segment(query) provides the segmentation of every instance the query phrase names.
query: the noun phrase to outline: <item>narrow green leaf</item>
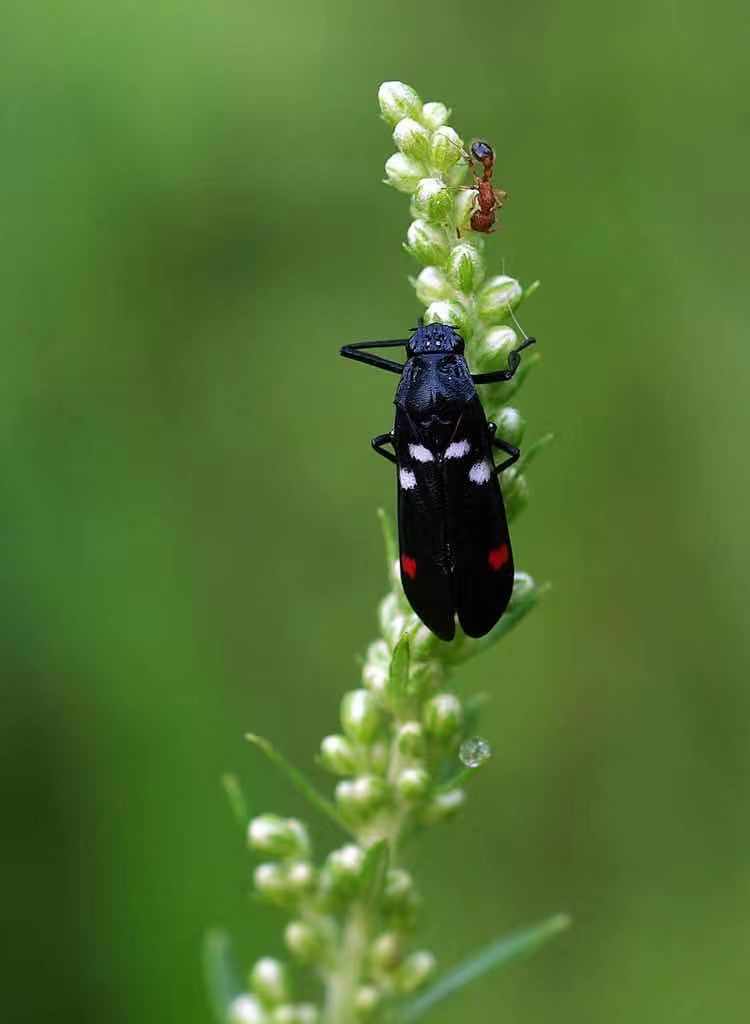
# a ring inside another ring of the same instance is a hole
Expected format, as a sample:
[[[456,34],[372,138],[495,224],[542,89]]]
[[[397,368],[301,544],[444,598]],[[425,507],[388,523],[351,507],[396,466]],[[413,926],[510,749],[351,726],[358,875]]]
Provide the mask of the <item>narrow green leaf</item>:
[[[321,794],[302,772],[289,762],[283,755],[278,752],[267,739],[248,732],[245,737],[247,741],[259,748],[268,758],[271,762],[283,772],[298,791],[307,798],[310,803],[341,828],[348,835],[352,834],[351,830],[339,814],[334,804]]]
[[[246,799],[241,785],[237,776],[231,773],[225,773],[221,778],[221,782],[229,803],[230,808],[235,818],[243,831],[247,828],[250,816]]]
[[[450,791],[457,788],[461,788],[469,779],[474,777],[491,759],[491,756],[484,761],[473,767],[465,766],[451,777],[437,785],[433,791],[435,795]]]
[[[516,464],[516,472],[519,473],[523,472],[537,455],[555,439],[554,433],[547,433],[529,445],[524,446],[521,456]]]
[[[426,990],[397,1009],[395,1018],[396,1024],[411,1024],[420,1019],[437,1004],[488,972],[531,953],[569,926],[570,918],[564,914],[559,914],[535,926],[517,931],[495,941],[472,954],[463,962],[445,974]]]
[[[227,933],[221,930],[215,929],[206,933],[203,943],[203,963],[205,982],[213,1013],[217,1024],[226,1024],[230,1007],[233,1002],[242,991],[242,986],[232,952],[231,941]]]
[[[541,284],[541,280],[536,280],[529,285],[523,292],[523,301],[527,300],[530,297],[534,294]]]
[[[363,890],[363,902],[371,908],[377,905],[383,890],[389,861],[389,847],[388,840],[382,839],[375,843],[367,850],[362,870]]]
[[[409,677],[410,656],[409,637],[405,632],[400,638],[393,650],[391,657],[388,683],[386,693],[389,700],[394,706],[398,707],[406,697]]]
[[[393,565],[398,556],[397,546],[393,524],[389,515],[381,508],[377,512],[380,521],[384,544],[388,575],[390,579],[393,569]]]
[[[513,600],[506,611],[492,630],[482,638],[477,639],[463,638],[463,642],[452,651],[449,647],[446,653],[447,659],[454,663],[459,663],[494,646],[498,641],[504,637],[534,608],[549,589],[548,583],[530,588],[528,592],[518,599]]]

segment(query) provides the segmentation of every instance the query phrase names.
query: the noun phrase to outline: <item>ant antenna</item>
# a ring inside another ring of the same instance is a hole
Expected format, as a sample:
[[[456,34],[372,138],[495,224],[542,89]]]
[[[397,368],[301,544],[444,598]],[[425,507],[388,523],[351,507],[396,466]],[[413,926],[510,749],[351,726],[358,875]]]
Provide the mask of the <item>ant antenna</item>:
[[[519,322],[514,312],[512,307],[509,302],[508,306],[508,310],[515,324],[521,332],[525,340],[527,340],[528,336],[524,329]]]

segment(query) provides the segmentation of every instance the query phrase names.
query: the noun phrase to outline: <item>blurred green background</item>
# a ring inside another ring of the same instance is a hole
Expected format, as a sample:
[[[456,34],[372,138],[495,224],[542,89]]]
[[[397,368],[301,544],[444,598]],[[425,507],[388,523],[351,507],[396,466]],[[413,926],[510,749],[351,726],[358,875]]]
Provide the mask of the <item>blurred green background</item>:
[[[5,7],[0,75],[2,564],[4,1021],[208,1023],[198,959],[203,929],[228,924],[246,958],[280,950],[280,917],[248,901],[249,864],[217,783],[227,767],[241,773],[255,810],[308,811],[241,737],[250,728],[274,737],[300,763],[309,764],[321,736],[334,725],[339,695],[358,680],[355,658],[374,634],[374,607],[384,587],[375,506],[392,501],[391,474],[369,453],[368,438],[390,426],[393,381],[336,357],[343,341],[401,335],[418,314],[400,245],[408,220],[406,200],[379,184],[391,141],[374,102],[379,81],[398,77],[453,107],[456,128],[497,143],[500,181],[513,193],[491,248],[496,266],[544,285],[521,316],[545,357],[520,397],[531,438],[552,428],[559,442],[533,469],[531,506],[514,531],[519,565],[555,585],[548,600],[503,647],[472,664],[461,685],[494,692],[482,730],[497,750],[461,822],[436,832],[417,858],[426,898],[424,934],[445,964],[499,932],[563,909],[575,915],[575,929],[533,960],[486,980],[433,1018],[437,1024],[469,1018],[513,1022],[738,1022],[748,1020],[750,709],[745,624],[748,566],[747,383],[748,71],[745,5],[718,2],[400,4],[185,2],[111,4],[38,2]],[[336,837],[317,821],[320,848]]]

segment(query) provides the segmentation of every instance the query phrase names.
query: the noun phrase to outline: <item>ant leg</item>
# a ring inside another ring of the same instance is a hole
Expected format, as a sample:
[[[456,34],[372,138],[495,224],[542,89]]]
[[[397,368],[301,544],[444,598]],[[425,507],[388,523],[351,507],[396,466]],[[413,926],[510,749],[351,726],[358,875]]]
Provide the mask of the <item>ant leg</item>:
[[[361,350],[369,348],[382,348],[404,346],[409,342],[405,339],[374,341],[366,341],[343,346],[339,352],[342,356],[395,373],[402,374],[404,364],[382,358]]]
[[[521,351],[536,342],[535,338],[529,337],[517,348],[511,351],[508,358],[508,368],[504,370],[499,370],[486,373],[476,374],[472,374],[472,379],[475,384],[490,383],[504,381],[509,381],[513,377],[521,362],[520,355]]]
[[[383,446],[387,444],[393,445],[394,440],[392,431],[374,437],[371,442],[372,447],[375,452],[393,463],[397,463],[397,459],[395,455],[385,450]]]

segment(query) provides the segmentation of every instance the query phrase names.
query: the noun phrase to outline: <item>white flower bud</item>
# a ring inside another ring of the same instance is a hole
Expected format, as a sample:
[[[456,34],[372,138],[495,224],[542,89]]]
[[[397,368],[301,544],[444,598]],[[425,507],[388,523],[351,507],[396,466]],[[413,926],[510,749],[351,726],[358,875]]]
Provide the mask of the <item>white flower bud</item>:
[[[497,426],[497,436],[502,439],[513,445],[518,446],[522,440],[526,424],[519,411],[515,408],[511,406],[503,406],[493,418]]]
[[[334,734],[325,737],[321,743],[320,759],[324,767],[334,774],[339,775],[352,775],[356,769],[356,757],[353,747],[347,738],[338,734]]]
[[[266,1024],[267,1018],[261,1004],[254,997],[244,994],[235,998],[229,1007],[228,1016],[229,1024]]]
[[[369,645],[367,649],[367,661],[387,667],[390,663],[391,653],[390,649],[384,640],[376,640]]]
[[[436,266],[426,266],[420,273],[415,282],[415,289],[417,297],[424,305],[443,299],[449,298],[451,291],[451,287],[445,273]]]
[[[402,959],[402,943],[400,935],[396,932],[390,931],[381,933],[372,943],[370,949],[370,961],[373,968],[379,972],[389,972],[396,968]]]
[[[354,742],[367,744],[374,738],[382,723],[382,708],[378,699],[370,692],[364,689],[352,690],[345,695],[341,703],[340,714],[342,726],[345,734]]]
[[[393,650],[409,626],[410,620],[405,614],[400,611],[382,624],[382,631],[388,644]]]
[[[463,143],[458,134],[451,128],[447,126],[442,126],[434,132],[431,139],[430,163],[441,171],[445,172],[459,162],[463,157],[464,152]]]
[[[386,632],[392,620],[396,618],[402,621],[403,615],[398,598],[395,593],[388,593],[381,601],[378,608],[378,619],[380,628],[382,632]]]
[[[273,1012],[270,1019],[271,1024],[318,1024],[319,1018],[319,1010],[312,1004],[307,1003],[303,1004],[288,1004],[276,1007]]]
[[[386,182],[394,187],[399,191],[406,193],[414,193],[420,181],[425,179],[426,170],[425,166],[407,155],[399,152],[389,157],[385,164]]]
[[[380,995],[378,989],[373,985],[365,985],[359,987],[356,993],[355,1000],[355,1007],[357,1014],[363,1017],[367,1017],[375,1011],[380,1003]]]
[[[429,773],[422,767],[406,767],[400,772],[396,781],[396,787],[399,794],[405,801],[417,801],[423,799],[428,793],[431,782]]]
[[[336,802],[339,807],[347,817],[353,816],[356,812],[356,807],[354,797],[354,788],[353,781],[348,778],[337,783],[334,793]]]
[[[422,215],[432,222],[439,223],[446,223],[450,221],[453,210],[453,192],[438,178],[423,177],[417,184],[415,192],[415,202]]]
[[[292,954],[303,963],[309,963],[317,958],[323,945],[320,934],[308,923],[301,920],[292,920],[287,924],[284,934],[284,939],[287,947]]]
[[[467,323],[467,314],[463,307],[456,301],[444,300],[439,300],[430,304],[425,311],[424,318],[425,324],[438,323],[450,324],[456,328],[460,334],[465,335]]]
[[[512,604],[526,597],[535,589],[536,585],[534,579],[527,573],[518,571],[514,575],[514,584],[511,599]]]
[[[468,230],[471,218],[477,207],[478,197],[478,190],[471,188],[460,188],[457,191],[453,201],[453,220],[457,227],[463,231]]]
[[[348,844],[331,852],[326,861],[340,873],[349,875],[351,877],[357,876],[361,871],[364,861],[364,852],[360,847],[355,844]]]
[[[340,782],[336,788],[336,800],[340,807],[351,815],[361,818],[365,818],[369,816],[382,806],[387,796],[387,787],[384,780],[375,775],[368,774],[359,776],[353,780]]]
[[[464,805],[466,798],[464,790],[457,788],[436,794],[426,808],[422,816],[424,824],[434,824],[452,817]]]
[[[400,868],[392,868],[387,872],[383,898],[384,911],[394,913],[413,910],[417,899],[412,877],[408,871]]]
[[[465,293],[471,293],[476,289],[483,279],[485,274],[483,259],[477,249],[473,245],[460,241],[451,252],[448,264],[448,277],[453,287]]]
[[[521,300],[523,293],[520,284],[514,279],[506,275],[499,275],[489,279],[483,287],[477,297],[477,310],[480,316],[490,322],[500,322],[508,316],[510,310]]]
[[[250,973],[250,986],[257,997],[268,1006],[274,1006],[289,1000],[289,988],[284,965],[279,961],[270,957],[263,957],[256,962]]]
[[[446,692],[437,695],[429,700],[424,708],[423,719],[426,730],[433,736],[443,742],[457,737],[463,723],[463,709],[460,701],[455,694]]]
[[[292,895],[303,895],[311,890],[315,884],[316,876],[315,868],[309,861],[303,860],[299,860],[286,864],[287,887]]]
[[[378,91],[378,100],[383,118],[391,124],[394,125],[403,118],[409,117],[420,118],[422,111],[422,104],[417,92],[404,83],[397,81],[389,81],[381,84]]]
[[[431,148],[431,136],[427,129],[412,118],[407,117],[399,121],[396,125],[393,132],[393,140],[399,150],[408,156],[422,162],[429,160]]]
[[[280,864],[274,863],[264,863],[257,866],[253,874],[254,885],[260,895],[271,902],[276,903],[282,903],[288,895],[286,872]]]
[[[404,993],[411,993],[422,987],[434,972],[436,967],[436,959],[430,951],[416,951],[408,956],[399,969],[397,981],[398,988]]]
[[[444,264],[448,257],[449,251],[449,245],[445,229],[433,224],[421,217],[412,222],[407,232],[407,240],[406,245],[410,252],[424,265],[434,264],[440,266]]]
[[[381,696],[385,693],[389,677],[388,667],[368,661],[363,668],[362,679],[364,685],[376,695]]]
[[[505,326],[496,326],[486,331],[475,346],[474,362],[481,370],[500,369],[507,366],[510,353],[518,346],[518,338],[515,331],[511,327]]]
[[[443,103],[432,101],[424,104],[422,108],[421,117],[421,122],[433,131],[445,124],[450,116],[450,110]]]
[[[421,757],[424,753],[426,744],[423,727],[420,722],[413,720],[403,723],[399,728],[396,739],[399,752],[405,756],[410,757]]]
[[[334,896],[347,898],[356,895],[360,883],[365,854],[361,847],[354,844],[348,844],[330,853],[326,861],[321,877],[324,890]]]
[[[312,1004],[308,1003],[297,1004],[297,1017],[296,1024],[318,1024],[320,1017],[318,1009]]]
[[[261,853],[277,857],[306,856],[310,851],[310,844],[306,829],[298,820],[291,818],[286,819],[272,814],[264,814],[253,819],[248,826],[248,841],[251,848]]]

